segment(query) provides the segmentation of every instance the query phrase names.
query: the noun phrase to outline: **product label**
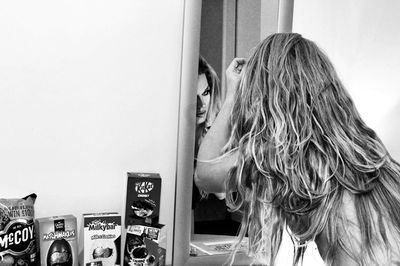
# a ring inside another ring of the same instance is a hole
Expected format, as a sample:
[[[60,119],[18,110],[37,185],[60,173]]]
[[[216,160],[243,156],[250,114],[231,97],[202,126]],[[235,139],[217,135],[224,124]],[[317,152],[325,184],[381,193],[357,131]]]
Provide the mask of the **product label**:
[[[29,250],[34,243],[35,239],[34,226],[33,220],[28,222],[22,219],[18,219],[12,221],[5,227],[3,231],[0,232],[0,252],[7,250],[10,254],[17,255],[21,254]]]
[[[34,215],[34,210],[33,206],[26,205],[22,204],[15,206],[11,206],[6,209],[5,210],[9,218],[13,219],[16,218],[33,217]]]
[[[76,234],[75,230],[70,230],[72,231],[65,231],[51,232],[47,234],[43,234],[43,240],[47,241],[51,240],[62,239],[68,238],[72,238],[76,236]]]
[[[135,191],[140,194],[143,194],[148,193],[153,190],[154,186],[154,183],[149,181],[144,181],[142,182],[136,182],[135,185]]]
[[[103,231],[108,230],[114,230],[116,226],[115,222],[108,223],[99,219],[100,220],[96,220],[92,221],[89,223],[87,225],[89,231],[95,230],[99,230]]]
[[[54,231],[65,231],[65,223],[64,219],[57,219],[59,220],[54,220]]]

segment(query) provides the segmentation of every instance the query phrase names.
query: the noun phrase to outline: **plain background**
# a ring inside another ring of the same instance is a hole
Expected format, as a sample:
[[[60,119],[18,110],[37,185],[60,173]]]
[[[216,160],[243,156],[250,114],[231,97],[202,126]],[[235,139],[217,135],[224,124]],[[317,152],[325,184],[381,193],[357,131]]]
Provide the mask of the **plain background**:
[[[126,171],[159,172],[162,178],[162,189],[160,222],[168,225],[168,250],[167,261],[171,263],[178,120],[184,1],[147,1],[135,0],[121,1],[89,0],[49,1],[36,1],[0,2],[0,197],[22,197],[32,192],[37,193],[38,197],[35,205],[36,217],[70,214],[77,216],[79,227],[82,213],[112,211],[124,212]]]

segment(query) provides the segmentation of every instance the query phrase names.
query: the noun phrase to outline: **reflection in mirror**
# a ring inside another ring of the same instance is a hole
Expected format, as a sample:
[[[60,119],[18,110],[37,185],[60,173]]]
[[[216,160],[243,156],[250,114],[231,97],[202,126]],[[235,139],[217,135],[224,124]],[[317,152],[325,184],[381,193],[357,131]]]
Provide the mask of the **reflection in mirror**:
[[[282,8],[281,4],[291,1],[267,0],[226,0],[222,1],[208,0],[202,0],[199,56],[197,75],[195,84],[189,88],[196,93],[196,113],[191,116],[196,115],[193,166],[193,173],[196,174],[196,159],[199,145],[213,122],[225,97],[225,71],[227,67],[235,57],[247,57],[256,45],[267,36],[278,31],[278,23],[281,11],[288,8]],[[220,251],[227,254],[232,250],[235,237],[238,233],[241,217],[238,213],[231,213],[227,209],[223,195],[210,194],[206,196],[198,190],[194,182],[190,181],[193,185],[191,216],[191,244],[220,243],[229,243],[215,247]],[[200,256],[220,253],[205,253],[191,245],[191,255],[197,255],[199,260],[192,256],[186,265],[221,265],[226,261],[227,256],[218,257],[210,256]],[[248,265],[251,261],[243,253],[235,258],[238,265]],[[187,242],[175,242],[175,250],[183,250],[179,247]],[[291,18],[289,23],[284,24],[291,26]],[[291,31],[286,28],[280,31]],[[177,195],[184,195],[183,191]]]
[[[213,67],[201,56],[199,57],[197,90],[195,142],[195,150],[194,154],[196,158],[198,150],[202,140],[212,124],[221,107],[223,93],[222,93],[219,79]],[[207,194],[199,190],[194,183],[193,188],[192,206],[193,212],[193,232],[197,234],[212,234],[235,235],[240,224],[236,221],[232,220],[231,216],[226,207],[223,194]],[[196,159],[194,159],[194,169],[196,169]]]
[[[196,158],[199,146],[204,136],[212,124],[220,108],[225,96],[225,70],[231,61],[236,57],[247,57],[250,52],[265,36],[276,31],[276,23],[266,23],[265,17],[278,16],[270,10],[277,10],[279,1],[264,1],[244,0],[226,1],[202,0],[200,50],[197,89],[196,130],[194,160],[194,173],[196,173]],[[206,194],[199,190],[193,182],[192,213],[192,234],[223,235],[237,236],[241,218],[239,214],[229,212],[225,203],[224,194]]]
[[[212,124],[217,113],[219,112],[224,95],[224,87],[220,81],[225,79],[223,75],[226,64],[224,60],[228,61],[232,60],[235,55],[235,31],[236,25],[235,21],[237,5],[231,0],[231,4],[221,1],[203,0],[202,5],[200,44],[200,54],[198,70],[196,121],[195,148],[194,156],[196,158],[199,146],[204,136]],[[192,233],[197,234],[228,235],[236,235],[239,227],[240,217],[228,211],[225,202],[223,194],[207,194],[199,190],[193,182],[192,213]],[[223,37],[230,39],[229,45],[224,46]],[[228,21],[223,19],[228,13],[232,21]],[[196,174],[196,160],[194,160],[194,171]],[[247,5],[248,10],[253,6]],[[252,3],[257,1],[246,1]],[[238,1],[238,3],[243,3],[243,1]]]

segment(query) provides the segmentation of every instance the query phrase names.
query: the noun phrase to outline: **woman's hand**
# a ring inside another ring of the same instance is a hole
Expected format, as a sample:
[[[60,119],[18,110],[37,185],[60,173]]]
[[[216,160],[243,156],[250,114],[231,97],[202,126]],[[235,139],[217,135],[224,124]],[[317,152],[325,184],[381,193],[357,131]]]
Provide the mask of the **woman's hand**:
[[[235,58],[228,67],[226,71],[227,91],[227,98],[229,99],[233,99],[238,88],[240,83],[242,70],[246,62],[246,58]]]

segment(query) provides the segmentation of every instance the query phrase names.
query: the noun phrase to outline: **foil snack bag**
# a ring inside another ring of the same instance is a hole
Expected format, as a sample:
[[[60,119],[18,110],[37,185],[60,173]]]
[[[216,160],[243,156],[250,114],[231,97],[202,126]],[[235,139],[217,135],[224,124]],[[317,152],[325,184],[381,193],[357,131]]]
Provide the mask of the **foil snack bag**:
[[[67,215],[63,216],[56,216],[36,219],[37,237],[40,244],[40,266],[56,266],[60,265],[67,266],[78,266],[77,241],[77,221],[75,216],[71,215]]]
[[[32,194],[20,199],[0,199],[0,266],[36,265],[37,255],[37,248],[35,235],[34,216],[34,203],[36,199],[36,194]]]

